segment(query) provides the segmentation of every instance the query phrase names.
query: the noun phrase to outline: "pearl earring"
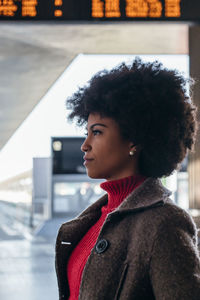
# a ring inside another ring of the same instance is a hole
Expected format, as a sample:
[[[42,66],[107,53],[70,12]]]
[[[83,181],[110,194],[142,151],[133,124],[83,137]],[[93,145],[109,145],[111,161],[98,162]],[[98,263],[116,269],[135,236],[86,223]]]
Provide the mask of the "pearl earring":
[[[131,156],[133,156],[135,154],[136,150],[137,149],[134,149],[130,151],[129,154]]]

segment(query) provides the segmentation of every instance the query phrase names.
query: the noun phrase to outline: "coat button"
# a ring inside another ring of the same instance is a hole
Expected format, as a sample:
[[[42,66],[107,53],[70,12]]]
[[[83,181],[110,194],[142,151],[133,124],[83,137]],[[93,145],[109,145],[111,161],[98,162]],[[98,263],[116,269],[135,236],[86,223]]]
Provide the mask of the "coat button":
[[[104,252],[108,247],[108,245],[109,245],[107,240],[103,239],[102,239],[98,241],[95,248],[97,253],[99,254]]]

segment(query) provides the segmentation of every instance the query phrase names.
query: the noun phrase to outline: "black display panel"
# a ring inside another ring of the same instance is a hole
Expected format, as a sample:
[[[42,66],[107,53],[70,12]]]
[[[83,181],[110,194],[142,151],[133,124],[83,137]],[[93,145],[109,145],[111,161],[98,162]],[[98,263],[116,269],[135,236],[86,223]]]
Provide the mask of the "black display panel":
[[[142,21],[187,21],[200,22],[200,0],[0,0],[0,20],[60,20],[73,21],[89,20],[87,21],[98,20],[107,21],[112,20],[125,21],[123,20]]]
[[[83,159],[84,154],[80,149],[81,146],[84,141],[84,138],[68,137],[55,137],[53,138],[52,139],[52,152],[53,170],[53,174],[81,174],[86,173],[86,170],[83,164],[84,160]]]

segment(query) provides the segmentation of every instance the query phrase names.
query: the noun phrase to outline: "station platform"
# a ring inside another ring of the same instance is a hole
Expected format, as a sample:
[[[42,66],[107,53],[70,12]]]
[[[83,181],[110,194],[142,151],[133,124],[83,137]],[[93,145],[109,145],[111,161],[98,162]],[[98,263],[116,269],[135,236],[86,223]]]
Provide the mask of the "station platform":
[[[37,300],[42,299],[55,300],[59,298],[58,295],[57,280],[55,270],[55,242],[58,229],[62,223],[69,220],[66,218],[58,218],[45,223],[38,231],[36,235],[31,235],[28,231],[23,230],[24,235],[20,234],[20,231],[4,221],[4,223],[1,217],[0,226],[0,299],[5,300],[20,300],[24,299],[31,300]]]
[[[0,299],[5,300],[19,300],[23,299],[34,300],[44,299],[53,300],[58,299],[57,282],[54,265],[54,243],[39,237],[31,239],[26,239],[8,240],[0,241]]]

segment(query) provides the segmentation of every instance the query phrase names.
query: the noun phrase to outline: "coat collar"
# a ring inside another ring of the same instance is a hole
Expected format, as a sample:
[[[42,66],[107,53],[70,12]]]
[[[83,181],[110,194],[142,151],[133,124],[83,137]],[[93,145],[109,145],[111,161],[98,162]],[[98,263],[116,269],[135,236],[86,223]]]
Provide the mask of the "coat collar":
[[[114,212],[122,212],[139,210],[158,205],[160,203],[164,204],[166,201],[166,199],[173,193],[164,187],[160,179],[156,179],[151,177],[148,177],[140,186],[133,190],[133,192],[128,195]],[[106,194],[98,200],[84,211],[80,216],[82,216],[90,214],[97,214],[97,211],[101,212],[100,211],[102,206],[103,206],[107,203],[108,199],[108,195]]]
[[[132,210],[145,208],[150,207],[157,204],[161,202],[165,203],[167,198],[173,193],[164,187],[160,179],[157,179],[149,177],[137,188],[131,193],[126,198],[117,209],[118,211],[127,210]]]

